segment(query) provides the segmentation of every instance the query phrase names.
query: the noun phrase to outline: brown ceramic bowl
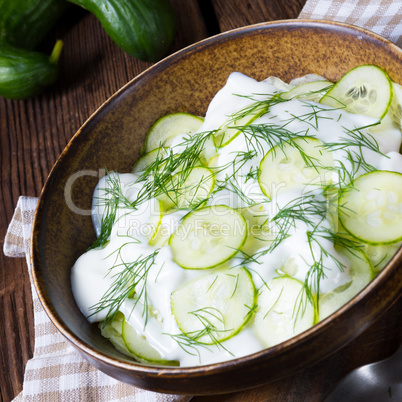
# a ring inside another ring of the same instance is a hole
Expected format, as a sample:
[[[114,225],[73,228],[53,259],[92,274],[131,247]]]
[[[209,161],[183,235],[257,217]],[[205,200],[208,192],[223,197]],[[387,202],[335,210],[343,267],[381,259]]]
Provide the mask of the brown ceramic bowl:
[[[156,119],[168,113],[182,111],[204,116],[208,104],[232,71],[240,71],[260,80],[272,75],[288,80],[309,73],[318,73],[330,80],[338,80],[343,73],[360,64],[376,64],[385,69],[394,81],[402,83],[402,50],[385,39],[361,29],[338,23],[294,20],[262,24],[238,29],[205,40],[168,57],[134,79],[112,97],[84,124],[65,149],[53,169],[44,187],[34,221],[33,244],[33,276],[40,299],[49,317],[59,330],[82,354],[91,364],[113,377],[139,387],[161,392],[191,394],[217,394],[250,388],[288,375],[329,355],[349,342],[365,329],[396,301],[402,289],[401,249],[383,271],[357,296],[333,315],[300,335],[279,345],[249,356],[217,364],[187,368],[170,368],[137,363],[121,355],[81,314],[75,304],[70,287],[70,270],[75,261],[95,239],[90,216],[82,211],[90,209],[92,193],[98,178],[98,170],[105,168],[122,172],[129,171],[137,157],[146,132]],[[72,196],[65,198],[65,189],[71,188]]]

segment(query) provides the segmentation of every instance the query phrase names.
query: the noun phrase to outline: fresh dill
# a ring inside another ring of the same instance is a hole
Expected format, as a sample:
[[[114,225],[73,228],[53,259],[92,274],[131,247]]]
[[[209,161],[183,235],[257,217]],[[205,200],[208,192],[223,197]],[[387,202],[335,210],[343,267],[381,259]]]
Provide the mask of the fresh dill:
[[[117,254],[115,262],[108,274],[112,275],[113,280],[112,284],[102,297],[99,302],[90,307],[93,312],[90,316],[94,315],[104,310],[107,310],[105,318],[103,321],[103,326],[106,326],[115,316],[125,301],[129,298],[133,298],[134,301],[133,310],[141,300],[144,306],[143,313],[145,316],[145,324],[148,319],[148,304],[147,289],[146,285],[148,272],[151,267],[154,263],[155,259],[159,252],[159,248],[149,255],[141,255],[133,261],[125,262],[122,258],[121,254],[122,246],[110,255]]]

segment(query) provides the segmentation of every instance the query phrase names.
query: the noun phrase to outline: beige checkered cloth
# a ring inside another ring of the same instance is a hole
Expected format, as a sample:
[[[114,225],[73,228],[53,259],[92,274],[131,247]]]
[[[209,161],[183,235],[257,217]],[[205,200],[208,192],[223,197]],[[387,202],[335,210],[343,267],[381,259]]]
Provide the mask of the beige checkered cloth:
[[[188,402],[192,397],[162,394],[139,389],[120,382],[97,370],[83,359],[74,347],[70,345],[51,322],[42,307],[34,287],[32,285],[35,331],[35,342],[34,357],[28,361],[25,372],[23,390],[13,401],[31,401],[38,402],[47,401],[51,402],[60,401],[88,401],[92,402],[101,401],[168,402]],[[32,222],[38,199],[31,197],[20,197],[13,217],[7,232],[4,244],[4,254],[13,257],[26,257],[28,266],[30,269],[30,243]]]
[[[331,20],[343,22],[364,28],[374,32],[390,40],[402,48],[402,0],[308,0],[301,12],[298,18],[307,19],[318,19]]]
[[[34,357],[27,363],[23,391],[15,400],[22,401],[122,401],[189,401],[189,397],[161,394],[141,390],[116,381],[94,368],[81,358],[74,348],[70,346],[52,324],[41,306],[34,288],[32,288],[35,324],[35,344]],[[362,27],[377,33],[389,39],[398,45],[402,47],[402,0],[308,0],[299,17],[305,19],[324,19],[345,22]],[[14,216],[5,239],[4,250],[5,254],[9,256],[21,257],[26,256],[29,267],[31,225],[37,202],[37,198],[20,197]]]

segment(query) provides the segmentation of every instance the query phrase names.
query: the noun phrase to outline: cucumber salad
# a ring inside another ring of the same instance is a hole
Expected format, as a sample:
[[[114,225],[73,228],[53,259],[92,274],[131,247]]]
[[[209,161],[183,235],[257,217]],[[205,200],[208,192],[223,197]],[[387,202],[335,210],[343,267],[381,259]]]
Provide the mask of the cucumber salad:
[[[231,73],[224,87],[215,94],[204,118],[184,113],[174,113],[161,117],[149,130],[139,159],[130,173],[107,172],[94,189],[92,216],[97,240],[74,264],[71,275],[72,290],[78,306],[90,323],[98,322],[101,333],[121,352],[141,362],[159,365],[193,366],[219,362],[251,354],[280,343],[306,330],[333,313],[364,288],[395,254],[402,242],[402,158],[401,153],[402,87],[391,81],[385,71],[374,65],[363,65],[350,70],[335,84],[313,73],[286,83],[272,76],[260,82],[239,72]]]

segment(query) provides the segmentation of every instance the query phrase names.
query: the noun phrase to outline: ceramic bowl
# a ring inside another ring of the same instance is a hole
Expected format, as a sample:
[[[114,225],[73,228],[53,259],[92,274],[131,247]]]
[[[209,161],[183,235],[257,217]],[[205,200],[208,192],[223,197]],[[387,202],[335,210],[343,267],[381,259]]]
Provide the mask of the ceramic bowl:
[[[166,58],[135,78],[102,105],[74,136],[56,163],[43,189],[34,222],[32,266],[35,285],[40,299],[51,320],[63,335],[73,344],[92,365],[111,376],[132,385],[161,392],[189,394],[213,394],[237,391],[256,386],[288,375],[324,358],[348,343],[365,329],[396,301],[402,289],[402,250],[398,252],[384,270],[360,293],[336,313],[300,335],[276,346],[252,355],[223,363],[187,368],[170,368],[137,363],[121,355],[99,332],[96,326],[91,326],[81,314],[74,301],[70,286],[70,270],[75,261],[95,239],[90,213],[92,192],[99,178],[99,170],[105,169],[128,172],[137,158],[146,133],[156,119],[168,113],[181,111],[203,116],[211,99],[233,71],[239,71],[260,80],[272,75],[277,76],[286,81],[310,73],[320,74],[332,81],[338,80],[346,71],[360,64],[375,64],[385,69],[392,80],[402,83],[402,50],[385,39],[361,29],[339,23],[296,20],[287,20],[244,27],[206,39]]]

